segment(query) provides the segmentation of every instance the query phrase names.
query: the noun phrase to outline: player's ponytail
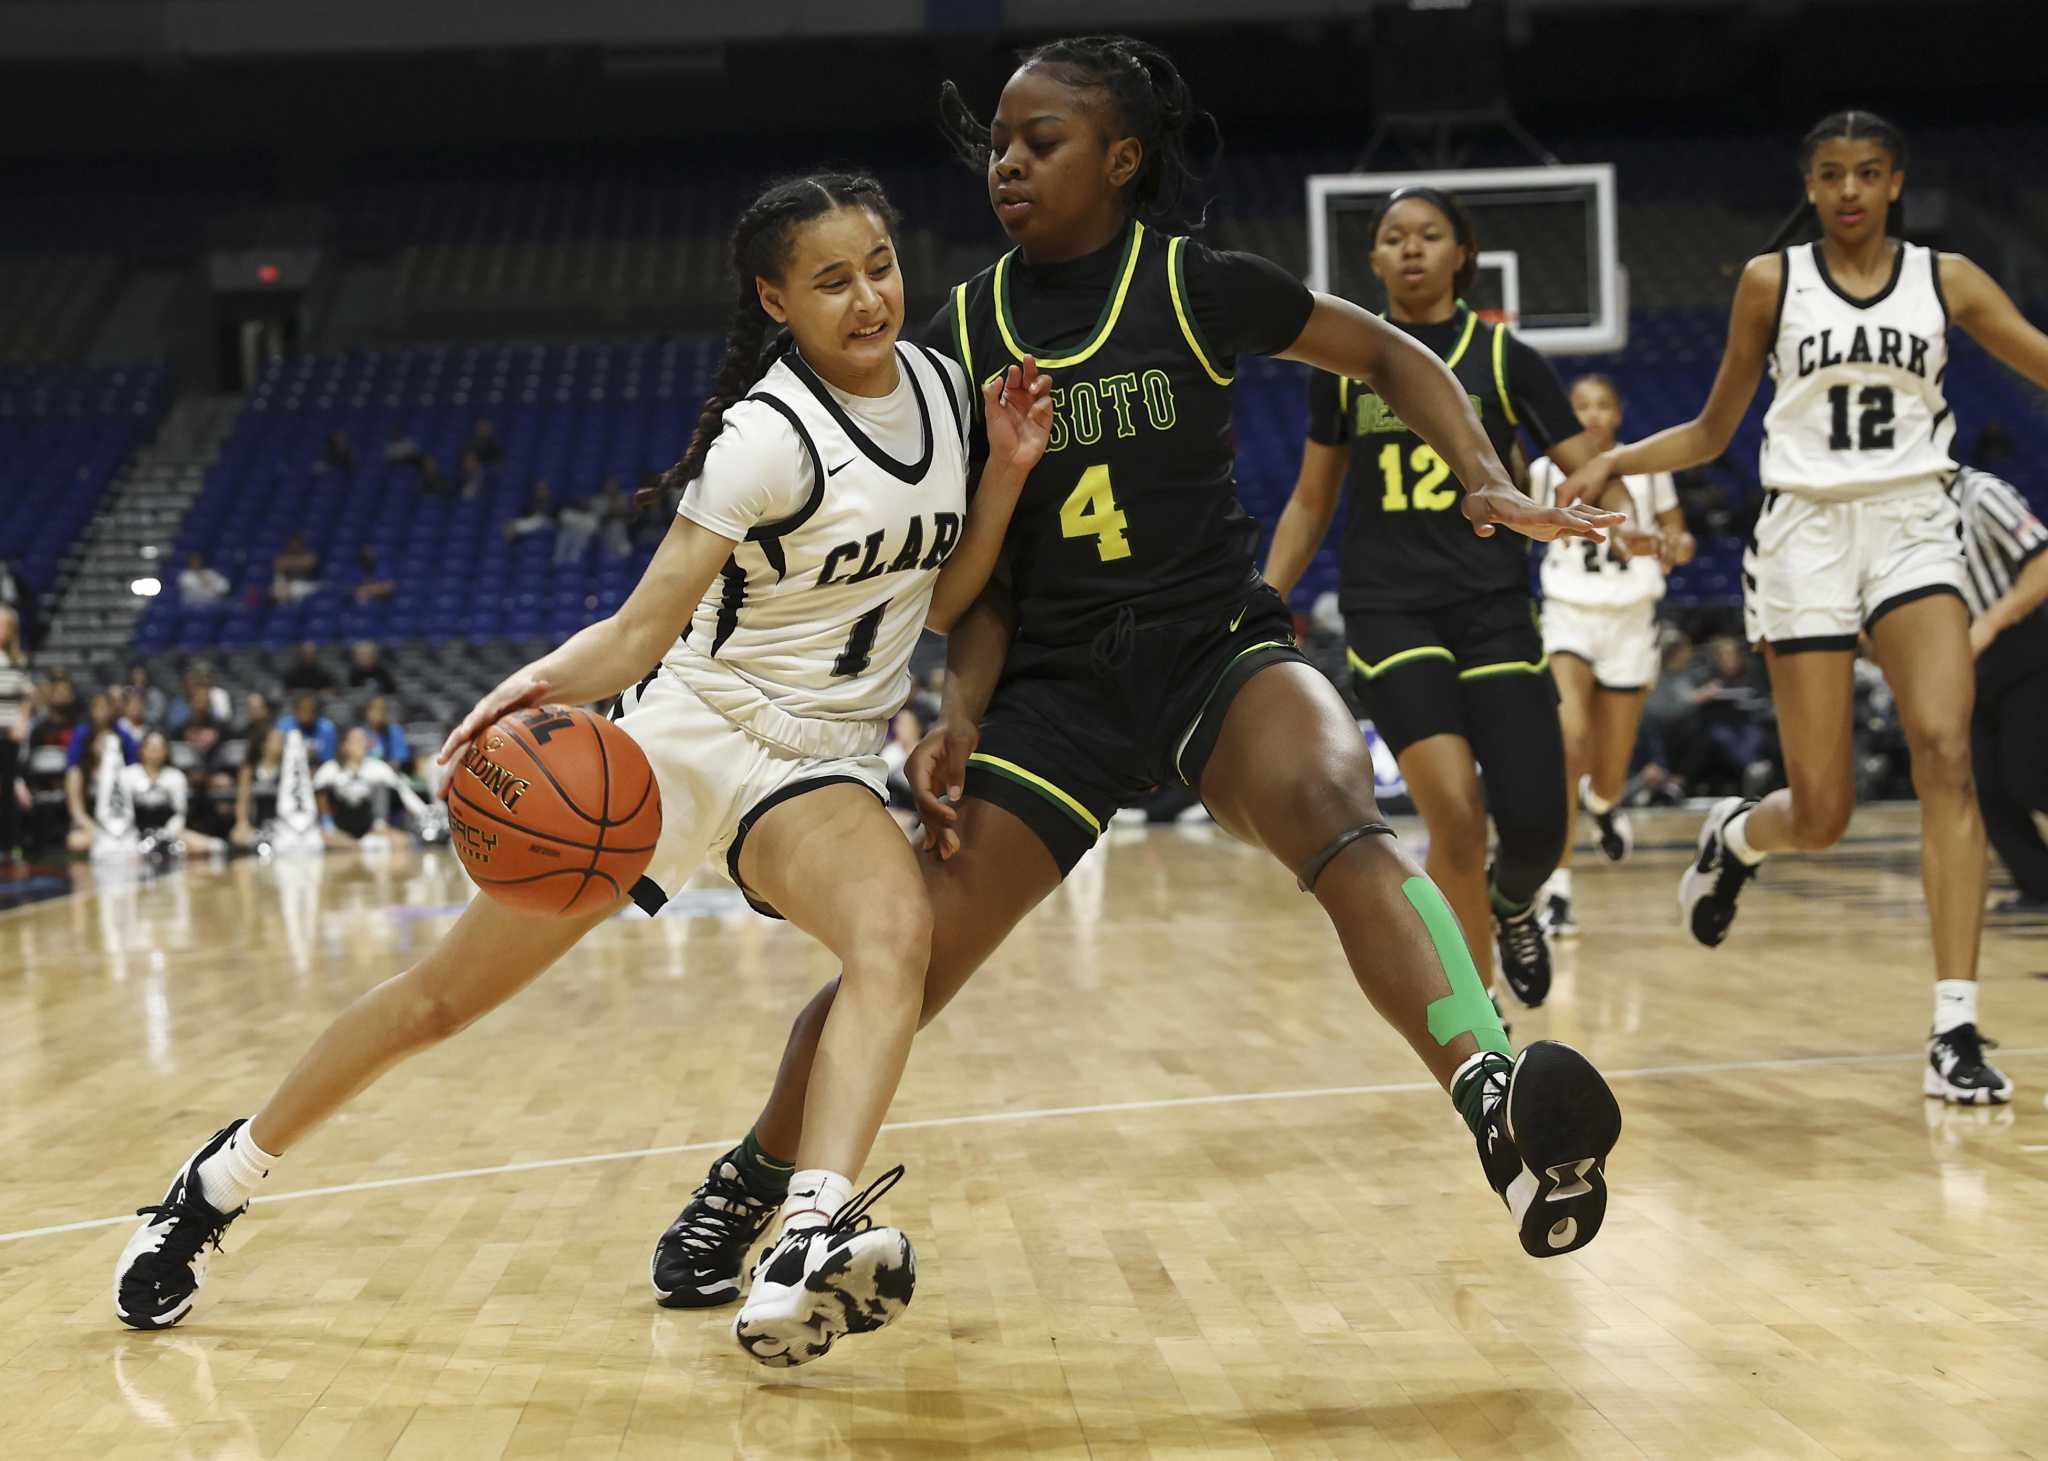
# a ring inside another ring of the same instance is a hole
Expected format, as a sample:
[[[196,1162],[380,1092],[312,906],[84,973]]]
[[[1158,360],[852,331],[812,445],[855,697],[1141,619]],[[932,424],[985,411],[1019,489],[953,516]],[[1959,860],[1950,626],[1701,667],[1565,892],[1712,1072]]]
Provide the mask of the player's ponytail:
[[[1890,155],[1894,170],[1904,170],[1908,162],[1908,150],[1903,131],[1885,119],[1867,110],[1850,109],[1825,116],[1802,139],[1797,158],[1802,177],[1810,170],[1815,153],[1825,142],[1841,140],[1874,140]],[[1810,239],[1817,223],[1817,212],[1803,197],[1769,240],[1763,252],[1775,252],[1791,244]],[[1903,236],[1903,201],[1890,204],[1886,224],[1887,234]]]
[[[743,399],[770,366],[794,345],[788,330],[778,326],[761,305],[756,279],[780,283],[790,260],[797,234],[806,222],[843,207],[865,207],[876,214],[893,236],[900,220],[878,181],[862,173],[820,173],[778,180],[767,187],[737,219],[727,248],[733,292],[726,332],[726,351],[683,458],[663,475],[657,487],[638,490],[635,503],[646,508],[666,494],[680,492],[699,475],[729,409]]]
[[[1191,89],[1170,58],[1158,48],[1131,37],[1112,34],[1059,39],[1019,53],[1020,69],[1038,66],[1069,87],[1106,93],[1113,112],[1104,122],[1105,133],[1138,138],[1143,151],[1138,171],[1126,186],[1128,210],[1141,221],[1168,229],[1201,227],[1207,207],[1197,196],[1208,166],[1221,152],[1222,138],[1214,117],[1196,104]],[[969,109],[956,86],[949,80],[940,92],[940,130],[959,157],[971,167],[985,171],[990,161],[990,128]]]

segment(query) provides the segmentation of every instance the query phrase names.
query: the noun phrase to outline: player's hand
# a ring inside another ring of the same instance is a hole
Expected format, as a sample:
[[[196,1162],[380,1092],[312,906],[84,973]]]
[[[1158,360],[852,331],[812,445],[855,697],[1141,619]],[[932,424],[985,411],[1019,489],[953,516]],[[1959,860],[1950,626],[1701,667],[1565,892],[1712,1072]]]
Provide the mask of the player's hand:
[[[1969,629],[1969,640],[1973,659],[1980,658],[2000,634],[2002,626],[1987,614],[1972,620]]]
[[[978,744],[979,730],[976,724],[943,718],[916,746],[905,764],[905,775],[918,808],[924,836],[924,850],[936,850],[943,861],[959,851],[958,807],[969,757]]]
[[[436,758],[436,765],[446,766],[462,754],[474,738],[502,717],[515,711],[544,703],[551,687],[547,681],[534,677],[522,668],[509,676],[482,698],[461,722],[449,733]],[[454,780],[451,776],[443,778],[438,796],[445,801]]]
[[[1479,537],[1492,537],[1497,527],[1504,527],[1541,542],[1574,537],[1600,543],[1606,540],[1602,530],[1622,523],[1625,515],[1580,504],[1567,508],[1545,508],[1511,485],[1463,494],[1460,507]]]
[[[1018,485],[1042,457],[1054,425],[1050,377],[1039,371],[1034,358],[1027,356],[982,387],[990,462],[1008,466]]]
[[[1597,453],[1556,487],[1553,500],[1560,509],[1584,502],[1597,502],[1605,490],[1614,472],[1614,455],[1610,451]]]

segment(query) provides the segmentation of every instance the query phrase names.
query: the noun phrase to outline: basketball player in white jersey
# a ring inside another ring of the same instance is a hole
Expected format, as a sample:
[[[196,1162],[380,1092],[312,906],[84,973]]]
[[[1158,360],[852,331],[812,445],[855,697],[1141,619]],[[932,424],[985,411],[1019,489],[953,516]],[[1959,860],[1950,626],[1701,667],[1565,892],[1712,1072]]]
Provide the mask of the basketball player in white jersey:
[[[550,700],[581,704],[624,695],[617,721],[646,751],[662,795],[663,826],[639,899],[658,900],[711,854],[720,855],[757,907],[777,909],[842,959],[841,996],[824,1031],[779,1239],[763,1257],[734,1335],[762,1364],[795,1365],[822,1354],[842,1334],[878,1329],[908,1306],[916,1272],[907,1238],[865,1215],[900,1167],[855,1198],[852,1189],[900,1078],[922,1002],[932,915],[916,857],[884,806],[886,720],[907,698],[910,648],[921,625],[945,631],[985,585],[1019,491],[1051,433],[1049,383],[1028,360],[983,388],[990,456],[967,514],[965,374],[898,340],[904,306],[888,202],[872,178],[827,173],[775,184],[740,217],[731,243],[736,298],[726,357],[689,449],[666,483],[684,490],[678,517],[625,606],[498,685],[450,735],[438,758],[444,766],[498,717]],[[240,1213],[277,1157],[395,1063],[463,1028],[530,982],[619,906],[563,919],[525,913],[478,896],[437,948],[342,1013],[251,1120],[231,1122],[186,1163],[125,1249],[115,1279],[116,1314],[135,1328],[162,1328],[184,1319],[205,1272],[205,1251]]]
[[[1782,243],[1817,219],[1822,237],[1751,259],[1739,285],[1723,360],[1709,400],[1697,419],[1597,457],[1559,489],[1563,502],[1602,491],[1611,475],[1677,470],[1714,459],[1726,448],[1768,364],[1776,385],[1761,463],[1767,498],[1744,569],[1749,637],[1765,644],[1789,786],[1758,801],[1728,798],[1711,811],[1679,893],[1683,921],[1700,943],[1718,946],[1734,918],[1739,891],[1771,851],[1823,851],[1842,837],[1853,809],[1852,679],[1858,632],[1866,632],[1900,709],[1922,812],[1922,871],[1933,936],[1937,1000],[1923,1087],[1928,1095],[1967,1104],[2008,1101],[2013,1084],[1985,1060],[1977,1020],[1976,978],[1986,876],[1985,833],[1974,793],[1969,735],[1974,687],[1956,508],[1942,488],[1953,472],[1954,419],[1942,392],[1949,326],[1959,326],[2013,370],[2048,388],[2048,340],[1976,264],[1891,237],[1886,222],[1905,181],[1906,144],[1896,128],[1865,111],[1828,116],[1805,137],[1800,154],[1806,201],[1779,234]]]
[[[1567,773],[1567,796],[1594,818],[1600,850],[1609,861],[1621,862],[1634,845],[1628,812],[1620,805],[1645,700],[1658,668],[1656,606],[1664,594],[1666,569],[1691,560],[1696,545],[1685,525],[1670,472],[1611,480],[1599,505],[1626,515],[1605,546],[1588,542],[1549,545],[1541,564],[1543,640],[1558,691]],[[1572,383],[1569,400],[1579,423],[1600,450],[1613,447],[1624,413],[1614,382],[1602,374],[1585,374]],[[1549,878],[1541,901],[1551,933],[1568,938],[1580,932],[1572,909],[1572,841],[1568,838],[1558,870]],[[1565,473],[1544,457],[1530,468],[1530,492],[1538,501],[1549,502]]]

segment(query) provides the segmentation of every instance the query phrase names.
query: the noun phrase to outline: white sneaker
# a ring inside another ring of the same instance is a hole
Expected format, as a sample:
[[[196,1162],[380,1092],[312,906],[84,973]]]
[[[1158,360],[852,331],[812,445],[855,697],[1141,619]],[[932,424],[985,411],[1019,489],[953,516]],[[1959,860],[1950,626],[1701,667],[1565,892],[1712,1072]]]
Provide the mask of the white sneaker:
[[[909,1239],[897,1229],[874,1226],[865,1211],[902,1178],[904,1170],[899,1164],[848,1202],[829,1224],[785,1231],[756,1264],[749,1294],[733,1324],[734,1338],[753,1359],[766,1366],[793,1367],[823,1356],[842,1335],[875,1331],[896,1320],[909,1306],[915,1287],[915,1258]]]

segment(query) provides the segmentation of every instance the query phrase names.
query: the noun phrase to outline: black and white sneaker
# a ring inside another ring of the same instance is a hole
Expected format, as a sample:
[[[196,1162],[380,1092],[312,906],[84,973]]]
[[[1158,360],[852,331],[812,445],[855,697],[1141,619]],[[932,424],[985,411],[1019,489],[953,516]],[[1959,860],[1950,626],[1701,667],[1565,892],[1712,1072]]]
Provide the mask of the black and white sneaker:
[[[1505,1087],[1492,1101],[1477,1135],[1478,1151],[1490,1185],[1508,1207],[1526,1252],[1537,1258],[1564,1255],[1588,1244],[1600,1230],[1608,1200],[1603,1164],[1620,1136],[1622,1114],[1610,1087],[1587,1059],[1568,1045],[1546,1040],[1535,1042],[1520,1053],[1506,1077],[1489,1077]]]
[[[897,1319],[909,1306],[915,1287],[915,1258],[907,1237],[897,1229],[874,1226],[866,1210],[901,1179],[904,1169],[897,1165],[846,1204],[829,1224],[787,1231],[757,1262],[749,1295],[734,1322],[733,1333],[740,1346],[761,1365],[792,1368],[823,1356],[842,1335],[876,1331]]]
[[[2014,1091],[2013,1082],[1984,1058],[1984,1048],[1996,1048],[1997,1042],[1981,1034],[1972,1022],[1929,1038],[1927,1067],[1923,1079],[1924,1094],[1953,1103],[1971,1105],[2008,1103]]]
[[[1633,849],[1633,835],[1632,822],[1627,811],[1617,803],[1605,813],[1597,813],[1585,808],[1596,824],[1600,851],[1609,862],[1618,863],[1626,859]],[[1591,788],[1590,777],[1582,776],[1579,787],[1582,807],[1586,794]]]
[[[1547,934],[1553,938],[1577,938],[1582,930],[1576,921],[1571,896],[1551,891],[1543,896],[1542,923]]]
[[[1696,940],[1707,947],[1718,947],[1724,940],[1735,916],[1737,899],[1744,884],[1756,875],[1760,864],[1747,864],[1727,850],[1722,838],[1723,828],[1737,814],[1759,804],[1756,800],[1730,796],[1714,804],[1698,836],[1696,857],[1682,876],[1679,897],[1680,920]]]
[[[1552,985],[1552,968],[1549,948],[1539,915],[1539,900],[1534,900],[1520,914],[1509,916],[1494,913],[1497,948],[1503,978],[1519,1002],[1530,1008],[1542,1006]]]
[[[740,1277],[750,1248],[775,1215],[779,1200],[758,1196],[744,1185],[739,1169],[726,1154],[715,1161],[683,1210],[658,1241],[650,1266],[651,1281],[659,1304],[673,1308],[716,1307],[736,1300],[741,1294]]]
[[[223,1214],[206,1202],[198,1175],[199,1163],[218,1152],[246,1121],[239,1119],[218,1132],[188,1160],[174,1178],[161,1204],[137,1209],[137,1215],[148,1219],[131,1237],[118,1262],[114,1280],[114,1308],[120,1321],[136,1329],[155,1330],[175,1326],[189,1313],[209,1268],[208,1248],[219,1252],[221,1235],[248,1205]]]

